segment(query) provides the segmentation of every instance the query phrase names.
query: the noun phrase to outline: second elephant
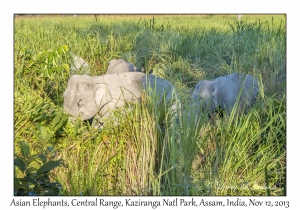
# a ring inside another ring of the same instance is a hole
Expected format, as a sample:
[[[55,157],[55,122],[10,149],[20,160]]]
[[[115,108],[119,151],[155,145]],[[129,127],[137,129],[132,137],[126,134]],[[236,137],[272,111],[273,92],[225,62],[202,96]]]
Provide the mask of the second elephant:
[[[212,110],[216,109],[220,107],[225,110],[229,115],[233,109],[237,100],[237,114],[246,113],[252,106],[256,100],[258,93],[259,88],[258,86],[257,79],[250,75],[239,72],[235,72],[235,73],[217,78],[211,81],[206,80],[202,80],[198,82],[192,94],[194,105],[198,106],[202,106],[202,110]]]

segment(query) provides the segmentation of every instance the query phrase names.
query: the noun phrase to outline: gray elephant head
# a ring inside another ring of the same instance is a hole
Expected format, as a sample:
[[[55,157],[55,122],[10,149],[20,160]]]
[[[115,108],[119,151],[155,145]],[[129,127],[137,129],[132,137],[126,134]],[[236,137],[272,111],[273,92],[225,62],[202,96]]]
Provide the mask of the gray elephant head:
[[[171,99],[175,93],[175,89],[169,81],[158,78],[153,75],[149,75],[139,72],[125,72],[127,73],[111,74],[107,74],[100,76],[93,77],[86,75],[74,75],[70,77],[67,88],[64,93],[64,108],[65,112],[73,116],[73,120],[79,117],[83,120],[88,120],[97,117],[97,119],[108,118],[113,110],[120,107],[124,107],[127,102],[139,102],[143,93],[144,88],[147,92],[155,90],[161,99],[164,95],[168,101]],[[172,108],[177,108],[173,106]]]
[[[85,75],[72,75],[69,80],[67,88],[63,94],[64,98],[64,108],[65,112],[69,114],[75,118],[79,117],[83,120],[87,120],[92,118],[97,112],[98,107],[105,104],[104,100],[105,101],[109,101],[110,95],[108,91],[107,94],[104,94],[105,84],[97,84],[92,76]],[[94,100],[99,94],[103,95],[103,102]]]
[[[256,79],[253,76],[246,74],[237,72],[226,76],[219,77],[212,81],[204,80],[198,82],[192,94],[194,104],[201,106],[203,110],[207,110],[211,111],[220,107],[228,113],[232,113],[231,112],[237,100],[238,113],[246,113],[252,106],[256,100],[258,92],[258,84]]]
[[[124,61],[126,60],[120,59],[114,59],[110,61],[108,67],[106,74],[122,73],[127,72],[144,72],[144,68],[138,68],[134,65],[131,63]]]

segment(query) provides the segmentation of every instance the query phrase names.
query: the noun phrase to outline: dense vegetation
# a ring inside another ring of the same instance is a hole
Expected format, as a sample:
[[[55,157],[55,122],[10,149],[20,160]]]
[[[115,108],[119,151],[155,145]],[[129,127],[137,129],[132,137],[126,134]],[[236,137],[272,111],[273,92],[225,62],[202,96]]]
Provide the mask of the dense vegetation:
[[[155,16],[105,15],[90,16],[51,16],[27,17],[19,16],[15,18],[14,57],[14,94],[15,194],[20,195],[161,195],[285,195],[286,155],[286,17],[281,15],[243,16],[239,22],[236,15],[179,15],[175,16],[159,15]],[[89,63],[92,75],[104,74],[111,59],[118,57],[143,67],[148,71],[152,68],[155,75],[167,79],[173,83],[180,94],[182,103],[181,117],[175,122],[167,113],[167,106],[159,106],[150,96],[126,115],[116,112],[122,123],[116,125],[109,120],[101,132],[83,122],[71,123],[62,109],[64,92],[69,76],[70,52],[79,55]],[[214,118],[191,119],[187,118],[189,110],[190,92],[196,83],[202,79],[211,79],[240,70],[253,75],[259,80],[260,93],[259,98],[250,112],[234,120],[233,115]]]

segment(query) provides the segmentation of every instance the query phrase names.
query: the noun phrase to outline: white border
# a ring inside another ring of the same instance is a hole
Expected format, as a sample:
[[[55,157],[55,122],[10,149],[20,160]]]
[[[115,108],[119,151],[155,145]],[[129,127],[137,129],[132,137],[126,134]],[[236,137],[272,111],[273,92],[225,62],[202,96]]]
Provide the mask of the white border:
[[[114,0],[104,3],[100,1],[63,1],[51,0],[53,1],[11,1],[7,3],[1,3],[0,21],[1,23],[1,47],[0,51],[1,55],[0,86],[1,96],[4,96],[1,101],[0,117],[1,141],[0,159],[1,163],[0,195],[0,207],[7,207],[13,198],[20,199],[12,196],[13,172],[13,153],[12,149],[13,141],[13,13],[68,13],[72,14],[77,13],[146,13],[150,14],[157,13],[189,13],[200,13],[204,14],[211,13],[217,14],[218,13],[287,13],[287,101],[288,105],[287,112],[287,159],[288,163],[287,168],[287,197],[253,197],[257,200],[286,200],[290,201],[290,209],[296,209],[300,206],[298,201],[299,187],[299,182],[297,174],[299,174],[299,153],[297,150],[300,140],[296,138],[298,136],[299,126],[298,120],[299,114],[299,103],[297,99],[299,96],[297,84],[299,85],[298,76],[300,70],[298,66],[299,54],[299,23],[298,6],[292,3],[272,0],[262,1],[255,0],[255,1],[194,1],[189,0],[181,1],[161,1],[156,0],[148,1],[126,1]],[[235,199],[234,197],[205,197],[206,200],[218,200]],[[65,200],[71,200],[79,197],[64,197]],[[116,197],[114,198],[123,200],[131,197]],[[153,197],[143,197],[144,200],[153,200]],[[241,199],[247,200],[252,197],[242,197]],[[60,200],[60,197],[53,197],[54,200]],[[55,209],[52,207],[45,207],[48,209]],[[107,197],[107,199],[113,199],[114,197]],[[94,209],[96,207],[85,207]],[[62,207],[55,207],[56,210]],[[29,209],[27,206],[22,208]],[[165,208],[174,208],[172,207],[162,207]],[[27,197],[23,199],[32,199]]]

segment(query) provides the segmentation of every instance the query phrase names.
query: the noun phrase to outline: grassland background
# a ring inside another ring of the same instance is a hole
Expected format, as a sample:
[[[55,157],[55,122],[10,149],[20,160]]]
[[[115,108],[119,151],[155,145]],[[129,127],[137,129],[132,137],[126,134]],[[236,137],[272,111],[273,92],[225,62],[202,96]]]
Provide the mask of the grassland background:
[[[284,15],[244,15],[241,22],[237,21],[237,15],[138,15],[56,16],[25,17],[19,16],[15,18],[14,45],[14,119],[15,153],[19,154],[18,142],[25,140],[34,148],[38,141],[32,130],[38,130],[36,124],[46,127],[51,136],[47,143],[58,149],[56,158],[62,158],[69,164],[68,168],[60,167],[55,170],[52,177],[63,185],[61,195],[245,195],[283,195],[285,191],[286,149],[286,97],[285,70],[286,54],[286,21]],[[186,125],[183,118],[179,128],[168,130],[162,123],[161,117],[154,114],[163,110],[157,110],[153,114],[153,107],[139,110],[125,117],[124,123],[116,127],[109,126],[100,132],[84,124],[74,125],[62,119],[60,126],[54,125],[55,117],[61,113],[63,101],[62,94],[66,86],[69,75],[67,69],[62,65],[71,63],[67,54],[58,58],[57,62],[50,64],[56,67],[49,77],[41,69],[46,70],[51,67],[37,62],[31,66],[31,62],[38,53],[56,49],[64,45],[68,46],[68,52],[73,52],[86,60],[91,67],[91,75],[100,75],[105,73],[109,60],[120,57],[148,70],[153,69],[154,74],[171,81],[176,87],[182,97],[183,103],[188,103],[191,90],[200,79],[210,79],[237,71],[250,73],[260,80],[260,97],[251,112],[241,118],[239,123],[234,123],[230,117],[214,121],[202,120],[200,130],[183,129]],[[270,193],[266,189],[266,170],[269,183],[272,187]],[[178,133],[173,131],[177,129],[182,131]]]

